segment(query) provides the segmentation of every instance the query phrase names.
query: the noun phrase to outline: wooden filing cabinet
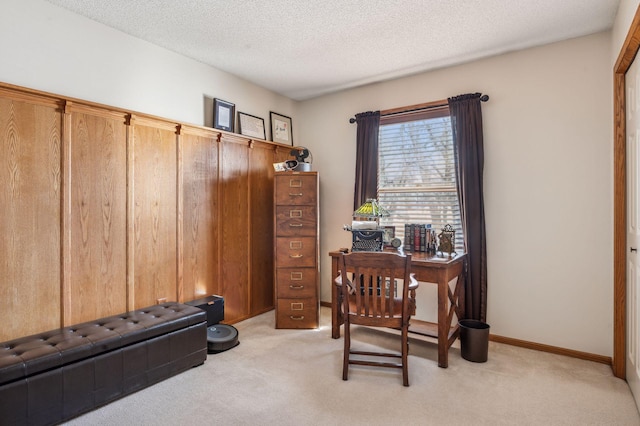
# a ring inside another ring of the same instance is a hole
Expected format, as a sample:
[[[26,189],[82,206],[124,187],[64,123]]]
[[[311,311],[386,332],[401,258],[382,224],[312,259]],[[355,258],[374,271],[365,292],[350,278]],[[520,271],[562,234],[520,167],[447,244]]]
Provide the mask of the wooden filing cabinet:
[[[317,328],[319,324],[319,276],[318,189],[319,185],[317,172],[289,172],[277,172],[274,177],[275,263],[276,328]]]

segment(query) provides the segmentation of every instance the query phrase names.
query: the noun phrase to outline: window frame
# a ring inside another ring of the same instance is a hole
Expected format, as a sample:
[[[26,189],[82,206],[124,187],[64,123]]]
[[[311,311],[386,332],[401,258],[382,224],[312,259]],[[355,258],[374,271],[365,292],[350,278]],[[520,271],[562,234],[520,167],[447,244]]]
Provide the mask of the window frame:
[[[382,130],[383,126],[428,119],[447,117],[451,116],[447,100],[421,104],[398,108],[391,110],[381,111],[379,135],[379,141],[382,137]],[[462,252],[464,249],[460,203],[458,192],[457,175],[455,176],[453,185],[427,187],[423,188],[417,187],[409,187],[402,189],[395,188],[390,190],[386,190],[380,186],[380,175],[381,171],[378,167],[377,186],[377,196],[379,201],[381,193],[399,193],[403,192],[416,193],[429,193],[442,192],[455,193],[455,209],[457,209],[457,217],[460,217],[460,223],[451,223],[456,230],[455,243],[455,250]],[[404,236],[404,229],[398,229],[397,224],[391,223],[383,218],[380,225],[392,226],[396,226],[395,234]],[[458,168],[456,162],[457,159],[454,153],[454,168]],[[378,155],[378,159],[379,165],[381,154],[379,150]],[[436,228],[436,236],[441,230]],[[409,223],[420,223],[419,220]],[[404,238],[401,239],[405,244]]]

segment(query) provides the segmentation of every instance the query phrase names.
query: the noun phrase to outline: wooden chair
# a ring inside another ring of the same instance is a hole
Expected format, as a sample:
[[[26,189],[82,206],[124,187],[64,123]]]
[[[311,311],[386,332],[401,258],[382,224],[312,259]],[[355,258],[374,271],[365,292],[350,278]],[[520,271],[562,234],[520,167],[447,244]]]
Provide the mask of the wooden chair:
[[[409,386],[407,361],[408,355],[408,330],[410,316],[415,313],[415,293],[418,283],[410,272],[411,254],[403,255],[390,252],[353,252],[349,254],[342,254],[339,265],[340,273],[334,283],[340,287],[341,307],[344,320],[344,343],[343,380],[348,380],[349,364],[352,364],[402,369],[404,386]],[[401,331],[401,349],[400,353],[360,351],[351,350],[350,324],[369,326],[393,328]],[[385,361],[381,358],[400,358],[401,363]],[[352,359],[353,354],[358,359]]]

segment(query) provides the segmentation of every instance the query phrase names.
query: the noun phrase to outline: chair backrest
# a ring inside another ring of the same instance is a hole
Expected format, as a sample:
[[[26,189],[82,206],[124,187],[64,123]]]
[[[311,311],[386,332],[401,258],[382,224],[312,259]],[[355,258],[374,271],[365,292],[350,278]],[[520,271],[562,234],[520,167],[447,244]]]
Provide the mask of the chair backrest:
[[[409,294],[411,254],[403,255],[390,252],[353,252],[348,254],[342,254],[340,263],[343,291],[344,314],[349,316],[352,322],[384,326],[399,326],[410,317]]]

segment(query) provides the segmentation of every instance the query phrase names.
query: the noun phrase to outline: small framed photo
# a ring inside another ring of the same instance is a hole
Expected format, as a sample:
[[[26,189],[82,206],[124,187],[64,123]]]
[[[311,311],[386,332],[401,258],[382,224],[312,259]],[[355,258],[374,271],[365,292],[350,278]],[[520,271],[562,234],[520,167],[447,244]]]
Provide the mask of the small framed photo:
[[[242,112],[238,112],[238,117],[239,133],[242,135],[262,139],[266,139],[264,119],[251,115]]]
[[[272,141],[275,142],[286,144],[293,146],[292,133],[292,125],[291,118],[274,112],[270,112],[270,117],[271,131]]]
[[[382,227],[383,231],[383,243],[384,247],[393,247],[391,246],[391,242],[395,237],[395,226],[384,226]]]
[[[214,101],[214,109],[213,118],[214,128],[230,132],[234,132],[235,104],[215,98]]]

